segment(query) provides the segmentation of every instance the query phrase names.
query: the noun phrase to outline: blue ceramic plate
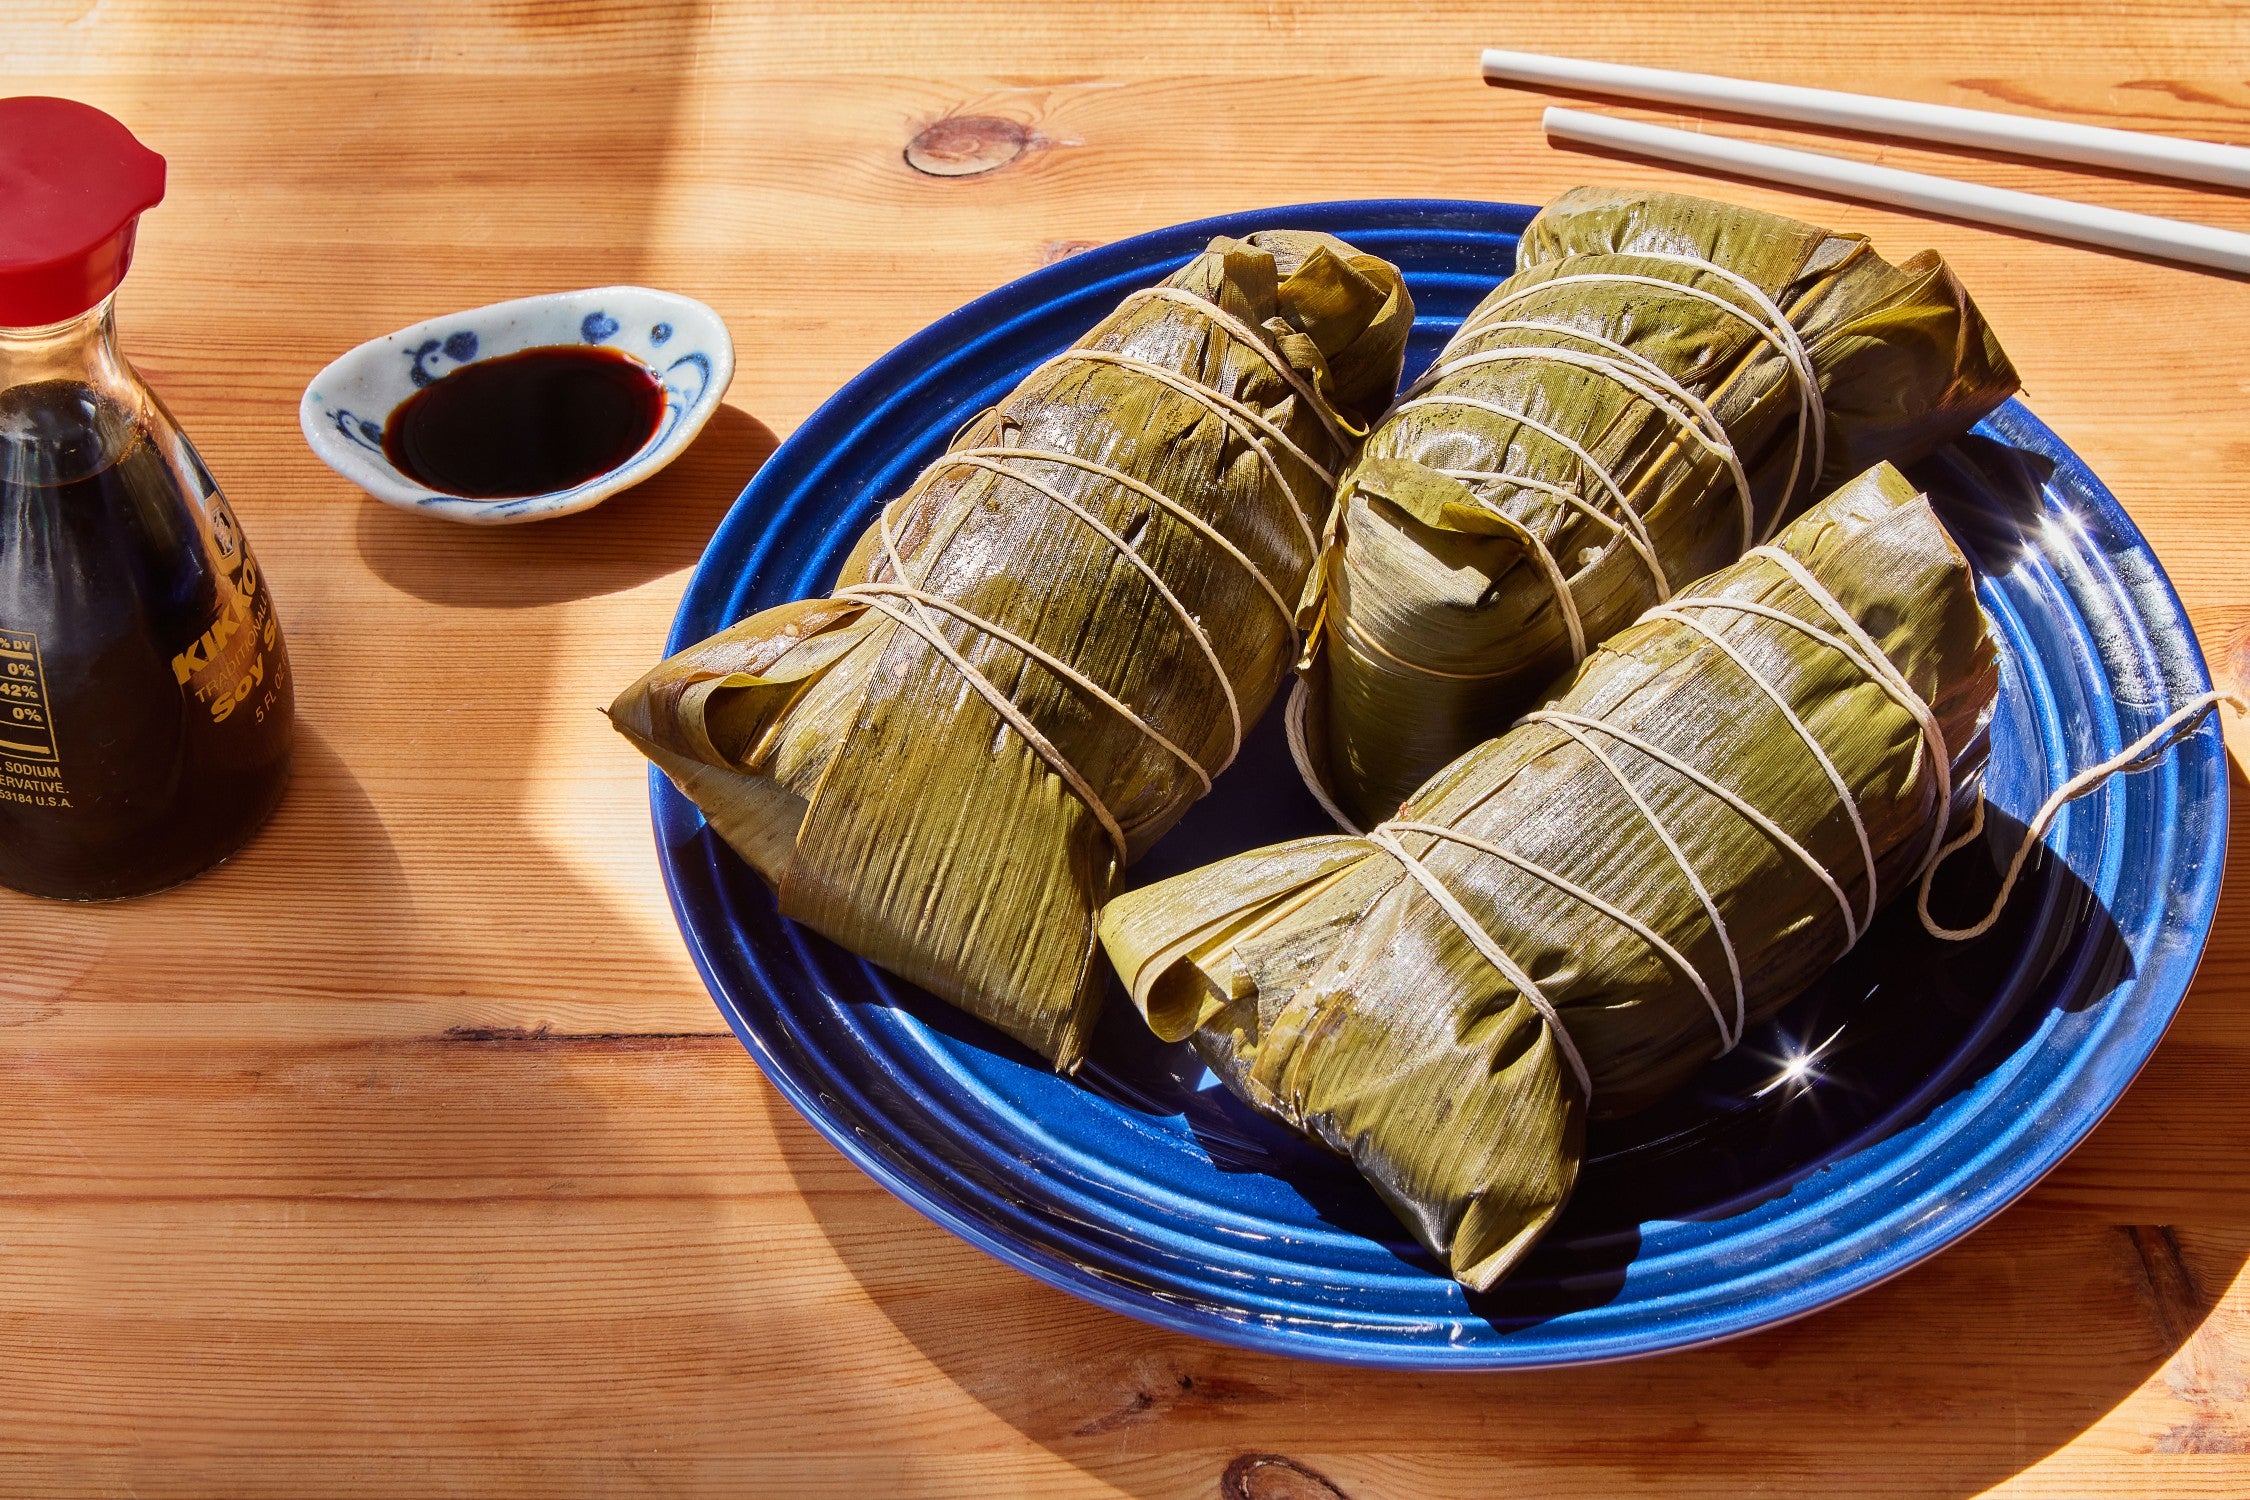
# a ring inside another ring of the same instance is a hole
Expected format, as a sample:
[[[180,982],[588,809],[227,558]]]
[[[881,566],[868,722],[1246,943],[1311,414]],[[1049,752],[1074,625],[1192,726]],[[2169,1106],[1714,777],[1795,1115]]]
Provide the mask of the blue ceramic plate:
[[[652,777],[656,839],[681,929],[722,1011],[769,1078],[840,1151],[928,1217],[1012,1265],[1106,1307],[1228,1343],[1322,1359],[1424,1369],[1526,1367],[1627,1357],[1707,1342],[1798,1317],[1892,1276],[1971,1231],[2063,1159],[2115,1102],[2164,1034],[2198,961],[2219,890],[2228,801],[2220,734],[2209,722],[2160,763],[2070,807],[2002,925],[1972,946],[1939,950],[1896,908],[1829,977],[1665,1106],[1595,1131],[1584,1181],[1567,1215],[1522,1271],[1493,1294],[1470,1295],[1440,1272],[1345,1165],[1250,1114],[1183,1049],[1156,1045],[1123,1001],[1113,1002],[1077,1082],[931,998],[779,918],[769,893],[661,777]],[[1394,200],[1305,206],[1212,218],[1089,251],[994,291],[913,338],[843,388],[772,456],[720,526],[679,608],[673,650],[764,607],[825,591],[854,537],[962,423],[1104,315],[1127,290],[1155,282],[1214,236],[1285,226],[1328,229],[1403,267],[1420,313],[1408,373],[1427,361],[1481,294],[1510,271],[1528,207]],[[1917,473],[1976,562],[2006,663],[1989,778],[1995,812],[2024,817],[2069,770],[2103,759],[2209,681],[2185,615],[2149,549],[2118,503],[2053,433],[2013,402]],[[1289,769],[1274,714],[1215,790],[1134,873],[1142,881],[1324,825]],[[1965,912],[1992,881],[1980,870],[1940,891],[1940,912]]]

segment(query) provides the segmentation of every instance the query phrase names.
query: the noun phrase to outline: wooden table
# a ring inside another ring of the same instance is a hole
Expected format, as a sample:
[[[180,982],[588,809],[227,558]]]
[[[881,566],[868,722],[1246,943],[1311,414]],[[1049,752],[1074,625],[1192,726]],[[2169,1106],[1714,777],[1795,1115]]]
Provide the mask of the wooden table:
[[[827,393],[893,343],[976,294],[1085,245],[1223,210],[1340,196],[1445,195],[1540,201],[1578,180],[1697,185],[1662,170],[1549,150],[1534,127],[1540,97],[1482,85],[1475,51],[1490,43],[1744,73],[2250,142],[2250,19],[2241,8],[2144,0],[1827,4],[1415,3],[1387,17],[1299,0],[1142,0],[1129,9],[548,3],[316,6],[261,0],[173,9],[145,0],[13,0],[0,22],[0,90],[71,94],[114,111],[172,163],[119,311],[128,348],[200,443],[264,557],[300,672],[297,782],[275,823],[243,856],[184,890],[116,908],[0,903],[0,1492],[267,1495],[648,1493],[1184,1496],[2250,1494],[2250,859],[2243,840],[2203,971],[2169,1040],[2110,1120],[2043,1187],[1957,1249],[1856,1301],[1781,1330],[1654,1362],[1501,1379],[1363,1374],[1231,1352],[1086,1307],[976,1253],[875,1188],[782,1103],[719,1022],[673,930],[652,857],[641,762],[594,711],[656,656],[687,571],[742,480]],[[303,383],[342,348],[426,315],[513,295],[622,280],[680,289],[720,308],[741,352],[728,407],[667,475],[587,516],[489,535],[409,517],[367,500],[312,459],[294,420]],[[2224,680],[2250,675],[2250,377],[2241,354],[2250,284],[1737,184],[1719,192],[1947,253],[2008,341],[2037,410],[2115,487],[2155,543]],[[1830,149],[2250,229],[2250,201],[2133,179],[1835,139]]]

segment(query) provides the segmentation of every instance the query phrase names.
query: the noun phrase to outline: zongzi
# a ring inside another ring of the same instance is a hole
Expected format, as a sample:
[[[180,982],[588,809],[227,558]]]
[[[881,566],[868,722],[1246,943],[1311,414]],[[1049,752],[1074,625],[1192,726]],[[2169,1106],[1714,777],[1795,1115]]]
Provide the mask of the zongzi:
[[[1347,1156],[1417,1236],[1465,1283],[1482,1289],[1499,1279],[1544,1232],[1577,1180],[1585,1119],[1649,1105],[1798,993],[1864,933],[1878,908],[1921,875],[1981,774],[1999,667],[1967,565],[1924,498],[1887,464],[1850,482],[1767,545],[1678,593],[1592,653],[1568,684],[1514,728],[1462,755],[1366,836],[1320,836],[1253,852],[1123,895],[1104,912],[1100,936],[1150,1025],[1168,1039],[1184,1038],[1250,1104]]]
[[[1290,730],[1302,770],[1347,828],[1379,821],[1445,762],[1504,727],[1602,639],[1688,582],[1732,561],[1818,495],[1880,460],[1904,462],[1963,432],[2016,388],[2014,371],[1962,286],[1934,252],[1891,265],[1863,238],[1694,197],[1579,188],[1561,196],[1526,228],[1515,274],[1488,295],[1376,429],[1345,476],[1307,606],[1308,644]]]
[[[1293,616],[1338,474],[1396,388],[1413,306],[1396,268],[1326,234],[1271,232],[1218,241],[1158,286],[1142,290],[978,419],[865,529],[828,596],[770,608],[663,662],[612,705],[612,721],[701,807],[710,825],[777,891],[780,911],[1006,1031],[1066,1070],[1076,1065],[1103,989],[1093,921],[1123,870],[1207,789],[1270,701],[1294,654]]]

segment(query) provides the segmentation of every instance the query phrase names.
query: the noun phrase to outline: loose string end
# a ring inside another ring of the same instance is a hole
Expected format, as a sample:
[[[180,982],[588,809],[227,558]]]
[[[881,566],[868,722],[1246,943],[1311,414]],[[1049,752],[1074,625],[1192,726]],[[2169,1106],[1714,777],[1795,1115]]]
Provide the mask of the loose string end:
[[[1925,931],[1941,941],[1964,942],[1983,936],[1997,923],[2018,880],[2047,829],[2066,804],[2106,784],[2113,776],[2140,771],[2168,752],[2222,702],[2247,713],[2243,698],[2232,692],[2217,690],[2200,694],[2172,712],[2140,738],[2115,755],[2070,777],[2042,803],[2010,858],[1997,893],[1983,918],[1969,927],[1949,928],[1938,923],[1928,908],[1935,873],[1951,855],[1978,839],[1984,831],[1986,803],[1980,786],[1969,829],[1941,846],[1924,868],[1918,884],[1916,912]]]

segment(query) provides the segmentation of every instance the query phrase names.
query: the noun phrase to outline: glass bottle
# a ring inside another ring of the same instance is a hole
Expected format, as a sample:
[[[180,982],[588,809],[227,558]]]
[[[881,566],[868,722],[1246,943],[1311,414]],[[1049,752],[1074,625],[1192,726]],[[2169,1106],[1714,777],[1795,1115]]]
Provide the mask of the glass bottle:
[[[292,743],[293,695],[286,646],[262,575],[230,506],[175,420],[118,351],[110,296],[129,264],[136,216],[161,198],[163,163],[106,114],[65,100],[0,99],[0,258],[0,884],[52,898],[99,899],[140,894],[180,882],[235,852],[271,814],[286,784]]]

